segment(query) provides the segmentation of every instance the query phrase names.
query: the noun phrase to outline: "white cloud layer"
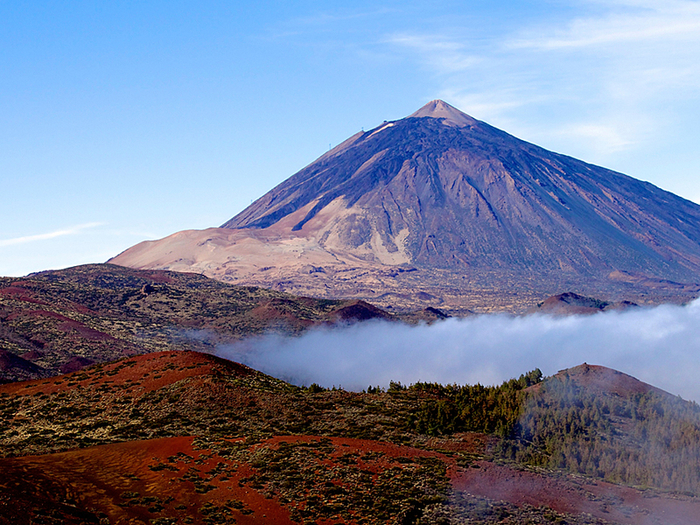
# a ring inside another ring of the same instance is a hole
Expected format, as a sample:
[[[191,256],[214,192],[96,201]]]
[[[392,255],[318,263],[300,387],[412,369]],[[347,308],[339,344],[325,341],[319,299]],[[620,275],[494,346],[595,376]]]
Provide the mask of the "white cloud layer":
[[[585,316],[555,317],[540,314],[521,317],[502,315],[485,315],[459,319],[455,318],[429,325],[408,326],[400,323],[370,322],[339,328],[318,328],[298,337],[271,335],[250,339],[232,347],[220,348],[218,353],[223,357],[241,362],[271,375],[299,384],[317,383],[329,387],[334,385],[358,391],[370,385],[387,386],[390,379],[407,384],[419,381],[467,384],[496,384],[538,367],[547,375],[584,363],[603,365],[622,371],[686,399],[700,400],[700,299],[684,307],[669,305]]]

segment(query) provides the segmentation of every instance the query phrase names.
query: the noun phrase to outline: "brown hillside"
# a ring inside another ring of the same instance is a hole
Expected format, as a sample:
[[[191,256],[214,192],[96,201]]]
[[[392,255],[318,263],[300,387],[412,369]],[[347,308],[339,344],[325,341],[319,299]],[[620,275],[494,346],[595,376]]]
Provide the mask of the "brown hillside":
[[[571,292],[567,292],[549,297],[529,311],[559,315],[584,315],[613,310],[625,310],[639,306],[629,301],[611,302],[584,296]]]
[[[334,301],[306,298],[258,288],[232,286],[200,275],[162,271],[136,270],[114,265],[88,265],[57,271],[44,272],[21,278],[0,278],[0,382],[23,380],[79,370],[88,365],[154,351],[181,350],[214,351],[218,345],[231,343],[245,337],[270,331],[293,334],[318,324],[374,318],[390,319],[391,315],[371,305],[354,301]]]

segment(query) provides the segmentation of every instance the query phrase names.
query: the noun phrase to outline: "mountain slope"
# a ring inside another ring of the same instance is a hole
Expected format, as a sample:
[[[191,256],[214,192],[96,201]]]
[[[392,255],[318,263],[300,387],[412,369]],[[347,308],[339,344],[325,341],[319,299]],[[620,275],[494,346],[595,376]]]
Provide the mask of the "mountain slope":
[[[408,117],[358,133],[276,187],[217,229],[180,233],[163,240],[137,245],[111,261],[128,266],[199,270],[218,279],[259,284],[283,283],[280,287],[297,291],[296,285],[309,287],[312,294],[353,296],[351,281],[357,282],[354,295],[367,298],[415,287],[429,293],[447,285],[456,294],[477,291],[474,280],[507,294],[514,290],[524,293],[558,293],[565,282],[585,293],[641,294],[687,296],[698,291],[700,279],[700,206],[647,183],[535,146],[477,120],[440,101],[433,101]],[[407,269],[419,271],[408,280],[398,274]],[[369,273],[370,281],[357,278]]]

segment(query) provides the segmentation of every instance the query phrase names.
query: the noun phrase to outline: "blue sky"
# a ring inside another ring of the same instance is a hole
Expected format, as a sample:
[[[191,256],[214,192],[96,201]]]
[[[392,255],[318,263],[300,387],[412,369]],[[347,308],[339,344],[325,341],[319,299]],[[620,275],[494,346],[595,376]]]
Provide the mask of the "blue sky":
[[[536,144],[632,175],[700,203],[700,6],[700,1],[676,0],[457,2],[309,2],[147,2],[24,2],[0,1],[0,176],[3,201],[0,211],[0,276],[103,261],[141,240],[161,237],[180,230],[220,225],[268,190],[353,133],[410,114],[431,99],[441,98],[471,115]]]

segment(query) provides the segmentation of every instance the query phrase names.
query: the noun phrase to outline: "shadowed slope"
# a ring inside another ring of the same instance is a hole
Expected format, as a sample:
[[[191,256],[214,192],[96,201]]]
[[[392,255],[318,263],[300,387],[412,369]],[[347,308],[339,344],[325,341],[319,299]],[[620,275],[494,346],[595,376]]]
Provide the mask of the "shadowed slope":
[[[616,310],[623,310],[637,307],[638,305],[628,301],[616,302],[609,302],[594,298],[582,296],[572,292],[569,292],[549,297],[535,308],[531,311],[556,315],[564,315],[591,314],[605,311]]]

